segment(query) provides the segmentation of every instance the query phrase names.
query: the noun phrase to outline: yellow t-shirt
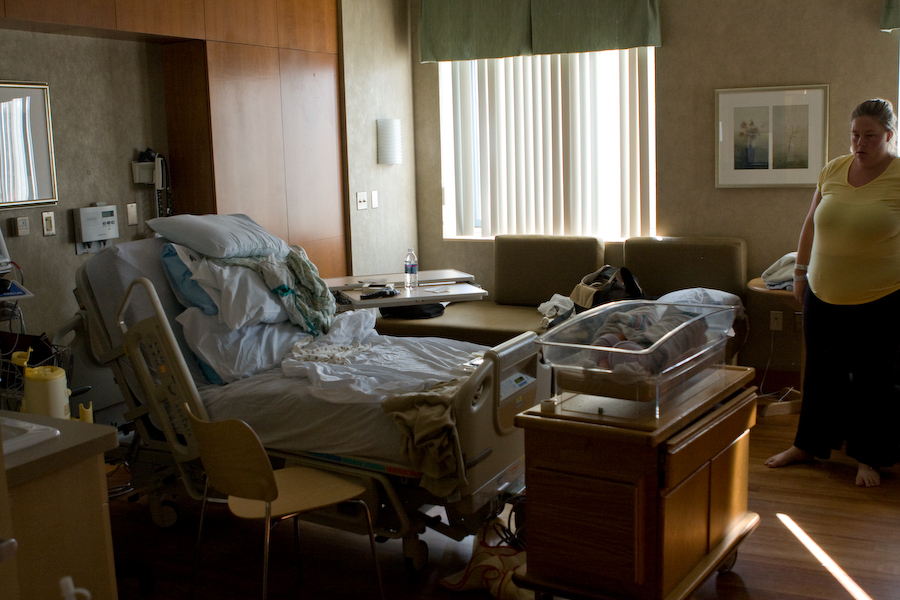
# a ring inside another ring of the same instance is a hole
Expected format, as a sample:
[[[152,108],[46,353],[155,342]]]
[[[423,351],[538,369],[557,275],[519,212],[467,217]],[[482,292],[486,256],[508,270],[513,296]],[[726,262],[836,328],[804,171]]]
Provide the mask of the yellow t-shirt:
[[[895,159],[879,177],[863,186],[855,188],[848,183],[849,167],[854,157],[848,155],[836,159],[827,164],[819,175],[818,188],[821,193],[821,201],[814,214],[814,235],[808,276],[811,289],[822,300],[831,304],[852,305],[874,301],[900,289],[900,159]]]

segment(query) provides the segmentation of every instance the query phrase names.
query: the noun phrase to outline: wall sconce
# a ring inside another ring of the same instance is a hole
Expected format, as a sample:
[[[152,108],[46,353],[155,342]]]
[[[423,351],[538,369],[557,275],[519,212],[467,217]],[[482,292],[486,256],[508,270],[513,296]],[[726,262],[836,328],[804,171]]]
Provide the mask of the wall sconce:
[[[377,119],[377,162],[380,164],[402,164],[402,154],[401,123],[399,119]]]

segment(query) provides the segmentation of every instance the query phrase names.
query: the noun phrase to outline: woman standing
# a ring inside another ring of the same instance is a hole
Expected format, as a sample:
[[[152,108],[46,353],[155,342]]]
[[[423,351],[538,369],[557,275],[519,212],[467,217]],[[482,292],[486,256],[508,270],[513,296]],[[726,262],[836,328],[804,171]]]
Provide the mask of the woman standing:
[[[880,485],[879,467],[892,466],[898,459],[900,399],[896,386],[896,365],[900,350],[900,160],[897,160],[897,120],[889,101],[877,99],[861,103],[851,115],[851,154],[830,161],[820,173],[817,188],[801,232],[794,275],[794,295],[803,305],[803,324],[807,353],[802,408],[794,446],[766,460],[767,466],[778,467],[815,458],[826,459],[846,441],[846,454],[859,462],[856,484],[863,487]]]

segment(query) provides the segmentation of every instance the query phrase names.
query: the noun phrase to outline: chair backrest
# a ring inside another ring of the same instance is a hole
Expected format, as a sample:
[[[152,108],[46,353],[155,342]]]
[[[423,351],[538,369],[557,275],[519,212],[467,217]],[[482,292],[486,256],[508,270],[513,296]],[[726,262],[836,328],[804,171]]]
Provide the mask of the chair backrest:
[[[202,462],[211,486],[225,494],[242,498],[271,502],[278,497],[278,489],[271,464],[263,446],[253,430],[245,422],[235,419],[211,422],[200,419],[187,409],[200,453]]]
[[[624,248],[624,264],[638,279],[641,286],[648,297],[655,298],[679,289],[701,287],[728,291],[746,300],[747,266],[747,250],[745,242],[741,238],[684,236],[680,237],[632,237],[625,241]]]
[[[507,234],[496,236],[494,242],[494,290],[492,299],[499,304],[530,306],[538,306],[556,294],[568,296],[584,276],[595,271],[603,266],[604,252],[604,241],[596,237],[552,235],[519,235]]]

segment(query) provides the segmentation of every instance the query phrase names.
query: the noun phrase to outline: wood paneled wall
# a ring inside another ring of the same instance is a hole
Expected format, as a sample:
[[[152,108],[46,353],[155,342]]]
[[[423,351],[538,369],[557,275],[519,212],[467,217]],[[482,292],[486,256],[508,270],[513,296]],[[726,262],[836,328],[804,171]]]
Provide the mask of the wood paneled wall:
[[[324,276],[346,275],[349,269],[344,194],[337,0],[84,0],[0,0],[0,18],[16,19],[8,25],[52,32],[78,28],[79,33],[103,36],[115,29],[120,35],[153,36],[163,45],[163,54],[170,172],[176,213],[245,213],[290,243],[303,246]]]

